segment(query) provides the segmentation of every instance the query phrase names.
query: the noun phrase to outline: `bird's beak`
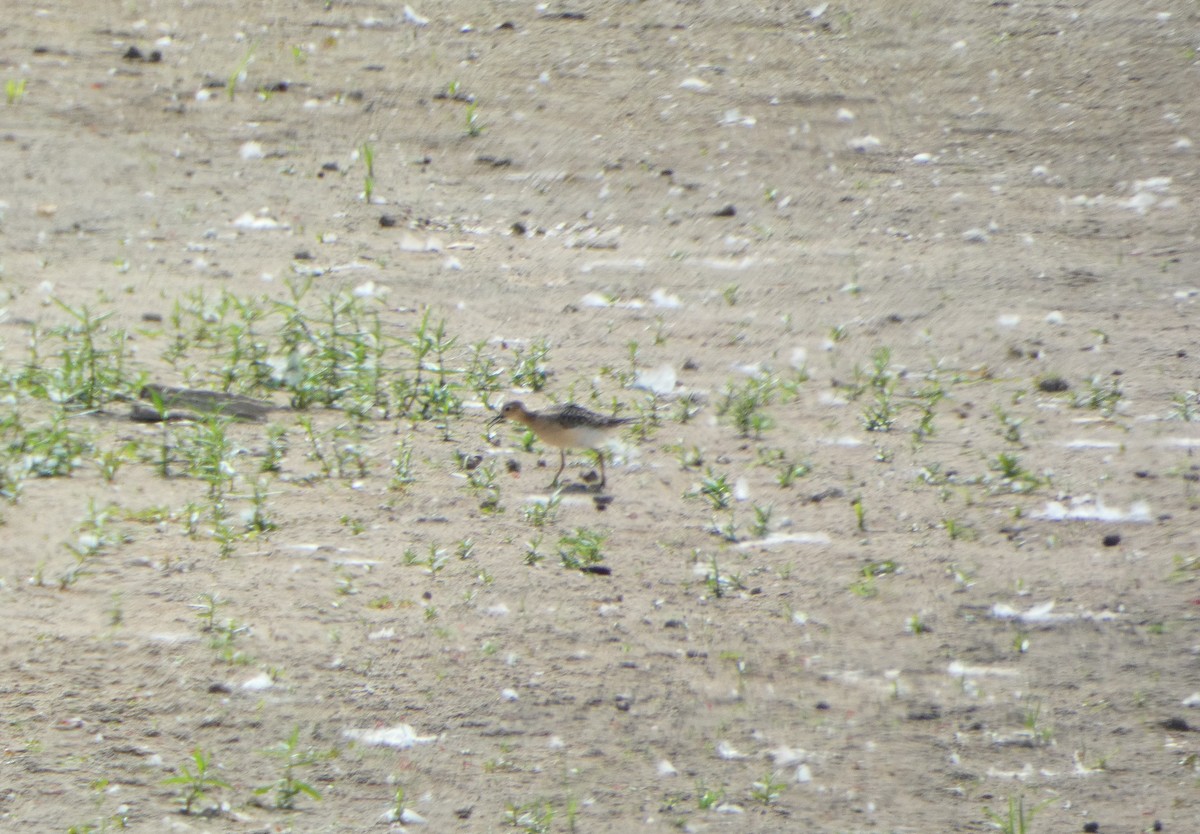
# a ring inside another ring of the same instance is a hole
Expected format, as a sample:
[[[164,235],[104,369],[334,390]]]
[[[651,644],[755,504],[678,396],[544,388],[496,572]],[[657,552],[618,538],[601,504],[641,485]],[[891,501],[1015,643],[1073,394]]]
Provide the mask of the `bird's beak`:
[[[488,423],[489,428],[501,422],[505,419],[503,414],[499,414],[492,419]]]

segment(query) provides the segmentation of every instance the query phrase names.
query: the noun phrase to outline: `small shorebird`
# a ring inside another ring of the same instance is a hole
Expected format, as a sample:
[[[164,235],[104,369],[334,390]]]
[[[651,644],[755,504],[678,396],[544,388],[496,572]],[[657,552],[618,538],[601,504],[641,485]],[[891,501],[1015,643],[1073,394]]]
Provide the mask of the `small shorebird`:
[[[529,411],[520,401],[509,401],[503,405],[498,416],[493,419],[489,425],[508,419],[523,424],[533,431],[544,443],[560,448],[560,466],[550,487],[556,487],[566,465],[565,455],[568,449],[581,448],[596,451],[600,464],[601,479],[598,488],[604,488],[606,481],[603,453],[599,450],[611,432],[621,426],[633,422],[628,418],[619,418],[602,415],[575,404],[556,405],[537,411]]]

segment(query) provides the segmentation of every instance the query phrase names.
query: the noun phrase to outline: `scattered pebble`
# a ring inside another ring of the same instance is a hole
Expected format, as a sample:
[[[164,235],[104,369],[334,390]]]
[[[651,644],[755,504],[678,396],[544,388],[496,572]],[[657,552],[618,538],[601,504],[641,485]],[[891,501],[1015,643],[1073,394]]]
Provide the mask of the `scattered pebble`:
[[[271,676],[264,672],[242,683],[241,688],[247,691],[263,691],[275,686]]]
[[[868,134],[860,137],[856,137],[847,141],[848,147],[852,150],[861,153],[870,153],[878,151],[882,148],[882,142],[877,137]]]
[[[748,756],[739,752],[727,741],[722,740],[717,743],[715,750],[719,758],[729,761],[746,759]]]
[[[417,27],[423,27],[429,25],[429,19],[418,14],[411,6],[406,4],[403,11],[405,21]]]
[[[673,366],[667,362],[654,368],[637,371],[632,385],[634,389],[646,390],[664,397],[674,391],[677,381],[677,375]]]
[[[676,309],[682,306],[681,302],[678,296],[667,292],[666,290],[659,288],[651,292],[650,296],[650,300],[653,305],[660,308],[669,309]]]
[[[257,213],[245,212],[232,221],[232,225],[236,228],[243,231],[260,231],[285,230],[290,228],[288,224],[279,221],[263,212]]]
[[[239,154],[242,159],[248,161],[265,159],[265,153],[262,146],[259,142],[251,141],[243,143],[239,150]]]
[[[1149,505],[1143,501],[1134,501],[1127,510],[1107,506],[1102,500],[1086,496],[1069,499],[1067,504],[1057,501],[1049,501],[1041,512],[1033,514],[1034,518],[1053,521],[1085,521],[1134,522],[1147,523],[1151,521],[1152,517]]]
[[[430,743],[436,740],[436,736],[424,737],[417,736],[412,726],[407,724],[400,724],[389,728],[349,729],[343,730],[343,736],[348,739],[362,743],[369,746],[384,746],[399,749],[408,749],[418,744]]]
[[[740,112],[737,108],[733,108],[726,111],[723,115],[720,124],[724,126],[736,126],[753,127],[757,122],[756,118],[752,116],[742,116]]]

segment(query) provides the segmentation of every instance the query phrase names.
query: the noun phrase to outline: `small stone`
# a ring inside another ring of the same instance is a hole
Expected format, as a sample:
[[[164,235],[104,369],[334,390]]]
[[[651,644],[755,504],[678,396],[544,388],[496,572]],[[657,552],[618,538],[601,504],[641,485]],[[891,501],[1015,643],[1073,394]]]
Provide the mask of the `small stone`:
[[[913,706],[908,710],[907,715],[908,720],[915,721],[925,721],[936,720],[941,717],[941,709],[939,705],[934,703],[928,703]]]
[[[734,217],[737,213],[736,207],[732,204],[727,204],[713,213],[713,217]]]
[[[1037,384],[1039,390],[1048,393],[1059,393],[1069,390],[1070,386],[1066,380],[1058,376],[1051,376],[1040,379]]]
[[[1121,542],[1121,536],[1117,534],[1109,534],[1104,536],[1102,542],[1105,547],[1113,547],[1117,545]]]
[[[1095,832],[1099,832],[1100,828],[1099,823],[1094,821],[1084,822],[1083,831],[1091,834],[1095,834]]]

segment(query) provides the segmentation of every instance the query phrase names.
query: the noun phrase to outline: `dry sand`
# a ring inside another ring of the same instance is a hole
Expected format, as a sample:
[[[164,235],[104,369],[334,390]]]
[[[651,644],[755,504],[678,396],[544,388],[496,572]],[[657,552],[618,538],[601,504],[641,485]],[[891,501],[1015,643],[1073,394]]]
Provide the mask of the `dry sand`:
[[[0,76],[12,101],[0,107],[0,229],[6,377],[29,364],[36,332],[47,369],[78,344],[52,334],[86,306],[106,346],[125,329],[128,379],[219,389],[221,357],[198,344],[170,363],[175,311],[190,331],[231,321],[230,300],[285,299],[306,279],[305,316],[357,287],[388,337],[412,338],[424,316],[446,325],[449,365],[467,368],[474,344],[503,374],[486,403],[463,387],[464,409],[447,424],[315,406],[229,427],[231,536],[214,537],[208,484],[177,461],[164,478],[153,459],[164,429],[130,422],[123,402],[65,420],[86,443],[68,476],[23,479],[18,499],[0,507],[0,831],[352,832],[381,830],[402,787],[411,831],[989,831],[1013,798],[1039,810],[1028,831],[1200,831],[1200,670],[1196,358],[1200,10],[1195,2],[754,4],[739,2],[414,3],[182,3],[10,3],[0,33]],[[563,400],[661,418],[614,450],[605,506],[583,487],[586,458],[575,456],[558,510],[534,526],[558,455],[508,429],[486,436],[491,411],[514,394],[535,406]],[[3,408],[6,466],[20,468],[20,441],[64,409],[19,390]],[[176,775],[200,749],[223,782],[182,814]],[[603,576],[562,567],[559,541],[578,530],[602,535]],[[296,732],[297,777],[321,794],[278,809],[279,747]],[[757,382],[772,393],[747,434],[724,404]],[[542,346],[547,380],[541,392],[511,390],[514,364]],[[240,520],[258,483],[275,530],[246,537]],[[347,468],[325,478],[301,420]],[[263,341],[279,361],[281,316],[264,301]],[[230,387],[284,406],[289,397],[250,386],[245,362]],[[277,472],[258,473],[275,430],[288,442]],[[177,422],[165,434],[178,454],[202,429]],[[728,482],[730,508],[712,510],[704,480]],[[381,371],[389,382],[412,370],[394,345]],[[398,445],[411,450],[411,484],[393,483]],[[108,483],[99,464],[130,444],[129,458]],[[366,145],[375,153],[371,201],[364,200]],[[70,547],[98,550],[77,576]],[[204,597],[222,599],[206,631]]]

